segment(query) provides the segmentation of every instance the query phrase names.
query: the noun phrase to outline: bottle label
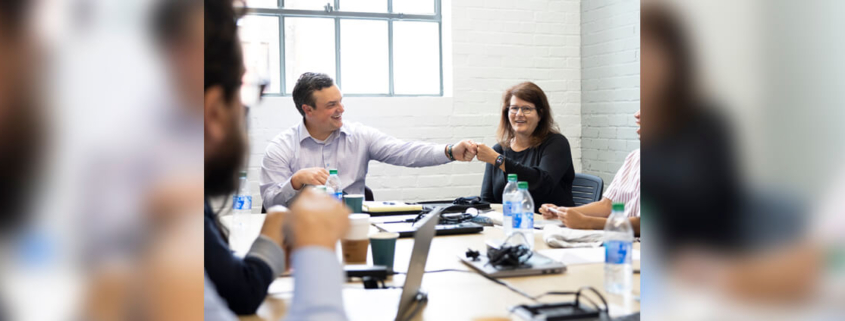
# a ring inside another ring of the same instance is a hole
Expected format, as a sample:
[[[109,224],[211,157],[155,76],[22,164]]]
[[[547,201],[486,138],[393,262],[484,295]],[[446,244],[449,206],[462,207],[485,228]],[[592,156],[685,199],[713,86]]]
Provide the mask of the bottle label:
[[[512,216],[512,213],[514,213],[515,202],[511,201],[506,201],[503,206],[503,215],[506,216]]]
[[[333,195],[337,200],[342,201],[343,199],[343,193],[341,192],[337,192]]]
[[[605,263],[614,264],[631,264],[631,255],[632,243],[624,241],[608,241],[604,244],[606,252],[606,258]]]
[[[531,212],[526,212],[524,215],[524,221],[525,227],[523,228],[532,229],[534,228],[534,215],[533,211],[529,211]]]
[[[517,228],[516,229],[520,228],[522,221],[523,218],[521,217],[524,215],[518,215],[519,213],[518,211],[514,211],[512,215],[513,228]]]
[[[233,209],[238,210],[251,210],[252,206],[252,196],[250,195],[237,195],[233,196]]]

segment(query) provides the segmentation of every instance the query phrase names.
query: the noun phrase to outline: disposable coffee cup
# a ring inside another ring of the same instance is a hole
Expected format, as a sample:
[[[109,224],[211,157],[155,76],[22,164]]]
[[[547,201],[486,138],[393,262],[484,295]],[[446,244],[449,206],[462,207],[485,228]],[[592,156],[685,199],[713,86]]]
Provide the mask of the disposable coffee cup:
[[[366,214],[356,213],[349,215],[349,220],[350,226],[348,231],[342,242],[342,249],[344,261],[346,263],[359,264],[366,264],[367,260],[367,254],[369,246],[369,240],[368,236],[370,223],[369,222],[370,215]]]
[[[354,213],[360,213],[364,210],[362,209],[364,199],[364,195],[360,194],[348,194],[344,196],[344,202],[349,209]]]
[[[369,237],[372,250],[373,265],[381,265],[385,266],[392,271],[393,267],[396,241],[400,237],[399,233],[389,232],[380,232],[375,234],[374,234]]]

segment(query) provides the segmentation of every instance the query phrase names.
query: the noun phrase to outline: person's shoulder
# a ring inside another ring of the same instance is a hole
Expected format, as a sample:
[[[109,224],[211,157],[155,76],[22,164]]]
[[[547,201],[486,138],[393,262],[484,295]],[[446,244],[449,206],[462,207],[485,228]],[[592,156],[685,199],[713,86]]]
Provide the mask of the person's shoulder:
[[[569,146],[569,144],[568,140],[563,134],[559,133],[550,133],[545,140],[541,145],[547,145],[545,146],[554,145],[562,145]]]
[[[290,149],[294,147],[294,145],[298,144],[300,139],[300,134],[299,136],[300,129],[298,124],[284,130],[271,139],[268,144],[265,150],[265,153],[281,149]]]
[[[626,162],[639,162],[640,158],[640,150],[641,149],[637,148],[626,156]]]

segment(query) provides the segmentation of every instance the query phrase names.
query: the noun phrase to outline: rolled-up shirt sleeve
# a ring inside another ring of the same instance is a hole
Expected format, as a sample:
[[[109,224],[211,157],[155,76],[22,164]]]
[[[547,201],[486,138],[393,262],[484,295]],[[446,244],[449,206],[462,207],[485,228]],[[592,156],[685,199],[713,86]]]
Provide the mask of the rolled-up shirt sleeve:
[[[290,311],[286,319],[290,321],[311,320],[321,320],[334,321],[347,320],[343,305],[342,294],[342,287],[344,280],[344,273],[341,267],[336,254],[328,249],[316,246],[311,246],[299,249],[292,253],[292,263],[294,271],[294,295]]]
[[[368,146],[369,158],[375,160],[386,163],[399,166],[416,167],[421,167],[439,165],[447,163],[451,161],[445,153],[446,145],[424,142],[407,142],[390,136],[370,127],[364,127],[361,134],[362,138],[366,139]]]
[[[292,151],[288,151],[286,147],[277,142],[271,142],[265,151],[261,166],[260,177],[260,187],[263,204],[266,208],[276,205],[287,205],[287,202],[295,196],[297,192],[293,187],[291,183],[291,179],[293,175],[290,165],[290,158],[293,153]]]

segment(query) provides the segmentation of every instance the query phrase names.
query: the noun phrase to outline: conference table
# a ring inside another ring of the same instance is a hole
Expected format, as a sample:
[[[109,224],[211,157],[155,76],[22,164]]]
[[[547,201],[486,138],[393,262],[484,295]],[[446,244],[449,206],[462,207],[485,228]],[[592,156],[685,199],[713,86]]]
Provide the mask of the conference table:
[[[460,261],[459,257],[464,255],[468,248],[477,250],[486,248],[485,242],[489,240],[501,240],[505,237],[501,226],[484,227],[484,232],[473,234],[436,236],[432,242],[425,271],[447,270],[462,270],[458,271],[426,272],[423,277],[422,287],[428,294],[428,302],[413,320],[521,320],[509,311],[515,305],[536,303],[504,286],[495,283],[478,274]],[[590,286],[598,290],[608,302],[611,316],[625,315],[639,311],[640,273],[634,273],[632,294],[627,296],[613,295],[604,292],[604,263],[588,263],[568,265],[565,273],[523,277],[502,278],[502,280],[532,296],[536,296],[552,291],[575,291],[584,286]],[[267,297],[255,315],[241,316],[240,320],[282,320],[292,299],[293,289],[293,277],[283,275],[271,284]],[[413,244],[413,238],[401,238],[397,241],[394,265],[394,271],[407,271]],[[550,303],[573,300],[574,296],[561,296],[552,295],[539,298],[537,302]],[[535,230],[535,250],[550,249],[542,240],[542,231]],[[386,281],[387,285],[402,286],[405,275],[396,274]],[[346,305],[348,314],[363,315],[366,311],[348,311],[351,309],[372,309],[374,305],[356,306]],[[349,279],[343,287],[360,289],[364,286],[359,279]],[[632,267],[639,271],[640,262],[635,260]],[[588,294],[594,301],[601,304],[594,294]],[[639,243],[634,243],[634,249],[639,250]],[[493,208],[501,211],[501,204]],[[538,215],[534,218],[539,221],[543,218]],[[376,227],[371,227],[372,233],[377,231]],[[368,263],[372,260],[368,254]]]

